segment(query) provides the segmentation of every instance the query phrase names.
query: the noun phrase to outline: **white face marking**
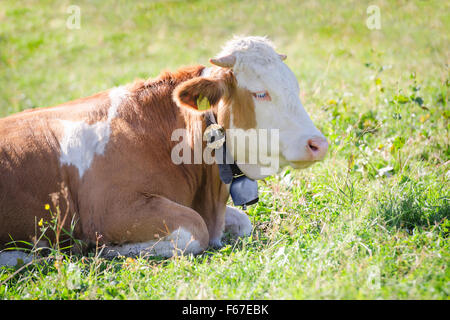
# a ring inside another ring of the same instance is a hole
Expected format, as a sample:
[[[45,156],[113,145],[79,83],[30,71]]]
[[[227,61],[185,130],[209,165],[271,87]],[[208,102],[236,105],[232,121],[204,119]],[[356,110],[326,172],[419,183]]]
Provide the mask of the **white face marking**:
[[[227,205],[225,215],[225,232],[229,232],[235,236],[240,237],[247,236],[251,234],[252,230],[252,225],[248,216],[242,211]]]
[[[247,89],[253,93],[254,99],[257,129],[279,129],[279,151],[277,156],[282,166],[295,162],[311,163],[311,154],[306,147],[307,141],[313,137],[319,137],[325,139],[322,134],[315,126],[303,107],[299,97],[300,89],[295,75],[281,59],[274,49],[270,41],[261,37],[244,37],[231,40],[218,56],[224,56],[232,54],[237,58],[233,67],[233,71],[239,86]],[[263,178],[268,175],[261,174],[261,165],[246,164],[238,167],[248,176],[255,179]],[[236,128],[231,117],[230,129]],[[265,91],[269,95],[264,95]]]
[[[111,131],[110,126],[113,119],[117,116],[119,106],[129,93],[124,87],[118,87],[110,90],[109,94],[110,102],[110,106],[108,113],[107,120],[90,125],[82,121],[76,121],[60,120],[64,128],[64,134],[60,144],[61,151],[60,160],[61,165],[73,165],[77,167],[80,179],[88,168],[89,169],[95,155],[102,155],[109,140]]]
[[[180,227],[169,235],[158,240],[154,240],[141,243],[127,244],[116,246],[108,246],[105,250],[105,257],[114,257],[119,255],[126,256],[137,256],[141,254],[144,254],[160,256],[168,258],[179,254],[197,254],[203,251],[198,240],[194,240],[192,234],[188,231],[181,227]]]

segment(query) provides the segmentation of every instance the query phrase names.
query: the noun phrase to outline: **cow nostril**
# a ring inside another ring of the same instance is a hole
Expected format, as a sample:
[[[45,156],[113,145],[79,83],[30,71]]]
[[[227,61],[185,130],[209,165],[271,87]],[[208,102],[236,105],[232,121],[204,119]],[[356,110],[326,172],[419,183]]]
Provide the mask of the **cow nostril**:
[[[320,149],[315,145],[313,144],[315,143],[309,142],[308,145],[310,149],[314,152],[316,152]]]
[[[319,137],[315,137],[310,139],[307,141],[307,147],[309,150],[311,154],[313,160],[322,160],[325,155],[327,151],[328,147],[328,142],[323,138]]]

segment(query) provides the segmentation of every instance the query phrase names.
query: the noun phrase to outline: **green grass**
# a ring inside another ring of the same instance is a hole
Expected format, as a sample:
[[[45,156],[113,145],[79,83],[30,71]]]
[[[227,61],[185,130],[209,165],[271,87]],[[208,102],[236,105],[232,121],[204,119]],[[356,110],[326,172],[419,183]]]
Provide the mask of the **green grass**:
[[[4,268],[0,270],[0,297],[4,299],[216,299],[449,299],[450,290],[449,119],[449,3],[440,1],[296,1],[281,0],[261,3],[254,1],[157,1],[134,4],[123,1],[76,1],[81,9],[81,30],[69,30],[65,27],[70,1],[0,1],[0,117],[28,108],[53,105],[141,78],[155,77],[162,69],[176,70],[179,66],[207,62],[233,34],[268,35],[277,45],[278,51],[288,55],[287,63],[298,77],[302,90],[302,101],[313,120],[332,143],[325,162],[303,171],[286,169],[280,174],[260,182],[260,202],[247,210],[255,226],[252,236],[236,241],[229,239],[221,250],[212,250],[196,257],[185,256],[168,259],[104,260],[92,254],[89,258],[61,254],[57,264],[50,260],[20,269]],[[381,30],[368,30],[366,8],[372,4],[379,5],[381,14]]]

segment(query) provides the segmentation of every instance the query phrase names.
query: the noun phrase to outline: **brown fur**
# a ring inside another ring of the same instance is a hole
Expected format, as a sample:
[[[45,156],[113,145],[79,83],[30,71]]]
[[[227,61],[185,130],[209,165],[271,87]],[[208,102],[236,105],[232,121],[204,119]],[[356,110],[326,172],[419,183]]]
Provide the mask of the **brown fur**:
[[[230,95],[232,98],[232,102],[229,104],[232,105],[233,123],[234,127],[239,128],[246,130],[253,128],[256,128],[256,121],[255,108],[251,92],[246,89],[235,86],[232,91]]]
[[[75,237],[93,243],[100,233],[104,242],[110,244],[141,242],[157,238],[181,226],[189,230],[205,249],[209,240],[221,236],[224,225],[225,206],[228,196],[226,186],[220,181],[217,165],[187,164],[175,165],[171,160],[171,150],[177,142],[171,141],[171,134],[175,128],[186,128],[191,132],[193,139],[201,139],[204,128],[204,112],[196,110],[195,100],[198,94],[208,97],[219,123],[228,128],[232,105],[234,121],[245,128],[254,125],[254,110],[246,92],[236,87],[236,82],[231,72],[217,71],[213,78],[199,78],[204,66],[185,67],[174,73],[164,72],[156,79],[136,82],[127,86],[130,96],[119,108],[119,114],[111,123],[111,135],[103,156],[96,155],[90,167],[80,180],[76,167],[59,164],[60,149],[59,142],[63,134],[62,127],[58,120],[84,121],[90,124],[105,120],[110,104],[107,91],[50,108],[43,108],[16,114],[0,120],[0,247],[10,240],[29,240],[37,234],[36,220],[50,220],[50,214],[44,209],[44,205],[51,202],[49,194],[59,191],[62,185],[67,186],[69,192],[68,201],[70,216],[66,221],[66,229],[72,218],[77,219]],[[201,120],[202,127],[191,125]],[[67,209],[62,202],[63,212]]]
[[[219,124],[226,128],[230,128],[230,114],[233,113],[234,127],[247,130],[256,127],[256,119],[255,108],[252,93],[247,89],[238,87],[231,69],[218,68],[214,68],[210,78],[195,78],[185,82],[174,90],[174,98],[178,105],[192,109],[197,110],[196,102],[201,94],[208,99],[218,120]],[[221,99],[222,103],[218,105]]]

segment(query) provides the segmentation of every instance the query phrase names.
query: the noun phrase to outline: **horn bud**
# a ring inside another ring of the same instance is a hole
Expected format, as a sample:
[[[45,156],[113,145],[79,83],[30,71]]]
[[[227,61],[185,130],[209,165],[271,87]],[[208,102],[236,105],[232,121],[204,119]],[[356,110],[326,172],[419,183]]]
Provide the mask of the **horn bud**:
[[[209,59],[209,61],[210,63],[221,67],[228,68],[232,68],[234,65],[236,61],[236,57],[234,55],[230,54],[230,55],[223,56],[218,58],[213,58]]]
[[[287,57],[287,55],[283,54],[278,54],[281,59],[281,60],[285,60]]]

